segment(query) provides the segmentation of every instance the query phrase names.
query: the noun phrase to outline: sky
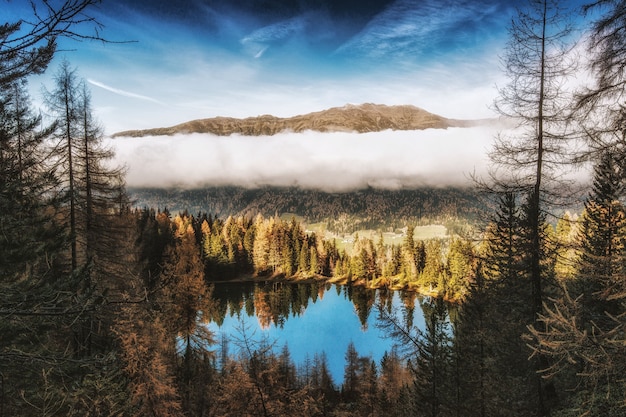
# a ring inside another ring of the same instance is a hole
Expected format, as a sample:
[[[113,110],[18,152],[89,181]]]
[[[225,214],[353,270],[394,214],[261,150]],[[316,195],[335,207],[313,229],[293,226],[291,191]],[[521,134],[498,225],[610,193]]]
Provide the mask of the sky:
[[[105,0],[91,11],[104,26],[101,33],[112,43],[88,42],[62,42],[57,59],[67,58],[90,84],[97,112],[108,132],[176,124],[192,119],[219,116],[247,117],[265,114],[291,116],[352,103],[411,104],[448,117],[463,118],[489,117],[496,82],[500,79],[498,56],[506,40],[506,26],[513,11],[515,0],[246,0],[225,1],[221,0]]]
[[[60,51],[46,74],[30,81],[36,102],[41,83],[48,86],[60,59],[67,59],[90,85],[95,112],[108,134],[126,130],[169,126],[194,119],[220,116],[245,117],[267,114],[285,117],[351,104],[410,104],[449,118],[473,119],[493,117],[492,103],[497,94],[496,86],[505,82],[499,59],[507,40],[507,27],[519,2],[514,0],[103,0],[102,4],[90,11],[103,25],[101,33],[109,42],[60,42]],[[315,147],[319,136],[309,135],[301,164],[309,167],[306,176],[300,166],[291,173],[268,168],[257,158],[257,166],[247,167],[260,178],[282,176],[278,182],[303,184],[328,152]],[[117,160],[129,167],[130,184],[148,182],[145,172],[153,172],[150,182],[179,181],[158,171],[165,158],[154,158],[151,165],[138,165],[140,144],[121,139],[113,145],[128,156]],[[179,153],[181,159],[171,162],[177,171],[186,164],[185,159],[196,154],[222,153],[221,162],[235,159],[243,152],[252,161],[258,148],[243,140],[235,141],[242,147],[222,146],[216,137],[196,144],[197,139],[187,137],[180,143],[194,143],[195,149]],[[436,141],[417,140],[398,151],[402,154],[421,154],[423,159],[435,158],[445,149],[452,150],[442,137]],[[464,176],[481,161],[469,161],[463,146],[457,148],[451,160],[460,162],[458,176]],[[358,161],[364,166],[378,162],[377,153],[389,135],[381,134],[372,141],[372,152]],[[494,133],[474,132],[466,135],[467,146],[479,146],[482,152]],[[336,139],[336,149],[346,149],[343,162],[348,163],[355,143],[349,134]],[[378,183],[396,183],[416,172],[381,174]],[[10,17],[23,13],[24,2],[9,1],[3,12]],[[286,142],[272,145],[276,149],[292,149],[293,135],[283,136]],[[372,182],[360,173],[346,182]],[[223,173],[227,180],[241,175],[240,170]],[[156,154],[167,152],[169,146],[161,141]],[[201,172],[189,182],[208,181]],[[479,145],[472,139],[479,134]],[[435,170],[431,176],[444,175]]]

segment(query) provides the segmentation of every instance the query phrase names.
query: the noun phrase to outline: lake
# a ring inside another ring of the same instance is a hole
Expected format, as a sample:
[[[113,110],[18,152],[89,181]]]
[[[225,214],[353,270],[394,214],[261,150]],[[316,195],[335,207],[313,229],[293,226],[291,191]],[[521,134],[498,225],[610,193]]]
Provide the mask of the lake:
[[[295,365],[301,366],[308,357],[312,361],[314,354],[325,352],[330,370],[336,384],[343,382],[346,349],[352,341],[360,356],[370,356],[379,364],[384,353],[391,350],[395,341],[386,337],[385,333],[379,326],[378,304],[397,312],[404,322],[424,329],[424,320],[420,304],[421,298],[412,293],[397,292],[382,290],[370,290],[360,287],[343,286],[321,283],[247,282],[242,283],[215,283],[214,295],[219,305],[219,313],[214,322],[209,323],[209,328],[214,332],[218,342],[224,334],[230,341],[230,354],[237,350],[232,340],[241,339],[241,327],[246,328],[246,336],[256,341],[266,340],[274,344],[274,350],[277,354],[287,344]]]

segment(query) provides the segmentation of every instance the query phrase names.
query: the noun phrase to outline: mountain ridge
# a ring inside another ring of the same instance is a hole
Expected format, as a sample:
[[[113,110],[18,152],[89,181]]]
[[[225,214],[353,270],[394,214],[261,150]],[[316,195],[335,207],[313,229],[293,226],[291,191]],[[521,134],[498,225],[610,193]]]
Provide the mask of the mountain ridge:
[[[193,120],[168,127],[124,131],[113,134],[112,137],[170,136],[178,134],[208,133],[220,136],[229,136],[236,133],[245,136],[269,136],[284,132],[300,133],[306,131],[329,132],[353,132],[362,133],[389,130],[420,130],[432,128],[445,129],[452,127],[472,127],[488,123],[492,119],[470,120],[449,119],[412,105],[397,105],[391,106],[368,103],[357,105],[348,104],[342,107],[335,107],[320,111],[283,118],[270,115],[263,115],[245,118],[219,117]]]

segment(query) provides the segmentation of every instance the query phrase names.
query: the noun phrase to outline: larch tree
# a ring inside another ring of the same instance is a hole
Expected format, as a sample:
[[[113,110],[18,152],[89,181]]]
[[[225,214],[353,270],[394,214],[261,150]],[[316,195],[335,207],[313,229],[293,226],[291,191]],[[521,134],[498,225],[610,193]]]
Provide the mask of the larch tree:
[[[180,371],[182,386],[183,405],[187,410],[191,406],[194,395],[194,379],[200,376],[198,369],[212,357],[213,353],[210,348],[215,343],[212,332],[204,325],[211,316],[213,305],[210,288],[206,284],[204,280],[203,267],[193,228],[188,219],[178,216],[174,218],[175,229],[174,233],[176,240],[175,244],[169,251],[162,276],[163,290],[162,299],[164,315],[164,322],[168,323],[168,329],[177,339],[181,361]]]
[[[529,232],[529,267],[532,292],[530,301],[536,318],[543,311],[545,276],[542,271],[542,240],[543,220],[549,203],[554,201],[558,195],[555,191],[558,184],[559,191],[565,188],[560,180],[567,154],[566,149],[568,136],[565,129],[566,109],[570,102],[569,94],[565,89],[566,80],[576,67],[571,57],[572,48],[569,43],[572,31],[567,11],[555,0],[530,0],[524,10],[520,9],[510,25],[508,42],[502,60],[508,83],[499,90],[499,97],[495,102],[495,108],[500,114],[516,123],[516,127],[511,133],[499,135],[490,156],[493,166],[489,188],[493,190],[511,189],[528,195],[525,216]],[[536,378],[537,415],[541,416],[547,414],[546,391],[541,379]],[[545,358],[539,357],[536,365],[538,370],[545,367]]]
[[[112,241],[116,237],[109,234],[116,231],[111,226],[111,218],[120,215],[126,208],[126,199],[124,189],[124,170],[118,166],[112,168],[107,165],[114,156],[113,150],[104,146],[102,129],[94,117],[91,102],[91,94],[84,81],[78,83],[78,104],[77,113],[79,124],[78,149],[76,160],[76,164],[80,174],[78,178],[79,191],[82,195],[81,209],[84,213],[84,218],[82,226],[84,235],[85,256],[88,262],[92,261],[96,253],[103,258],[103,252],[111,252]],[[107,260],[112,261],[112,257],[108,255]]]
[[[72,273],[78,269],[78,248],[77,213],[78,209],[77,174],[78,169],[75,165],[75,161],[79,131],[78,112],[78,76],[67,60],[63,60],[54,78],[55,85],[54,90],[46,94],[47,106],[56,119],[58,128],[57,163],[58,175],[63,181],[62,189],[68,204],[68,224],[70,240],[70,267]]]
[[[385,352],[381,359],[380,368],[379,389],[380,405],[387,415],[398,416],[403,406],[400,402],[401,395],[406,393],[412,384],[411,376],[404,362],[398,353],[397,348],[393,348],[390,352]]]
[[[442,241],[439,239],[430,239],[425,242],[424,253],[424,267],[420,275],[419,284],[428,291],[432,291],[443,292],[443,287],[442,282],[444,275],[444,266],[442,256]]]
[[[260,214],[255,219],[255,231],[252,250],[253,267],[255,272],[260,275],[267,274],[270,268],[269,263],[270,252],[271,230],[274,225],[264,219]]]
[[[114,154],[113,150],[103,144],[103,130],[94,116],[91,101],[91,95],[83,79],[77,84],[77,111],[78,129],[75,165],[77,172],[76,184],[78,197],[77,232],[80,238],[79,245],[86,266],[82,286],[83,293],[93,300],[103,300],[103,305],[110,301],[119,301],[122,296],[128,275],[129,266],[136,259],[129,257],[128,238],[130,232],[129,203],[125,190],[124,169],[111,164]],[[91,317],[84,322],[88,352],[93,342],[91,335],[97,335],[97,328],[108,328],[112,324],[109,318],[111,311],[107,306],[100,315]]]
[[[499,134],[490,156],[493,164],[492,179],[496,186],[502,185],[506,189],[522,192],[528,195],[528,218],[531,236],[530,264],[533,293],[532,302],[537,313],[541,311],[542,297],[542,284],[540,263],[541,241],[541,215],[545,212],[548,199],[555,197],[551,192],[562,172],[561,165],[565,162],[567,139],[564,129],[565,116],[569,96],[562,85],[574,69],[570,56],[571,49],[567,43],[573,29],[567,23],[567,17],[558,2],[551,0],[530,0],[527,10],[519,10],[517,17],[512,20],[509,32],[509,40],[503,59],[504,71],[510,80],[507,85],[499,89],[499,97],[495,102],[495,108],[502,116],[512,119],[518,126],[511,134]]]
[[[578,254],[576,242],[579,228],[578,214],[573,215],[567,211],[558,220],[556,224],[555,259],[555,275],[557,280],[560,281],[571,279],[575,276],[575,262]]]
[[[67,340],[66,324],[82,313],[72,303],[65,272],[59,266],[60,254],[67,249],[67,235],[57,220],[62,211],[58,196],[59,178],[47,162],[51,160],[46,142],[52,133],[33,112],[25,91],[25,83],[29,76],[45,72],[56,53],[59,41],[64,38],[73,40],[102,39],[99,34],[100,25],[88,12],[100,0],[68,0],[57,2],[30,0],[24,16],[14,21],[0,21],[0,179],[0,284],[1,288],[0,314],[3,331],[12,328],[8,334],[3,332],[0,359],[3,394],[2,412],[8,415],[25,415],[50,412],[67,415],[72,407],[77,414],[86,397],[79,392],[93,381],[93,377],[75,368],[90,364],[83,360],[72,363],[69,356],[73,354],[65,344]],[[89,406],[92,413],[104,403],[98,400]],[[79,377],[83,385],[76,390]]]
[[[179,393],[176,386],[174,374],[168,355],[171,349],[166,343],[170,339],[166,331],[166,327],[159,318],[151,315],[145,310],[138,309],[136,305],[127,305],[118,317],[118,321],[115,331],[119,338],[121,360],[123,364],[122,369],[128,381],[128,386],[130,409],[133,415],[144,417],[169,417],[180,416],[182,412],[182,405]]]
[[[51,224],[52,213],[45,214],[56,202],[56,195],[53,191],[57,184],[57,178],[48,171],[46,161],[48,153],[43,141],[51,134],[52,127],[47,128],[42,126],[41,117],[34,114],[26,90],[25,80],[4,86],[0,86],[0,172],[2,179],[0,183],[1,232],[0,247],[0,275],[7,279],[14,273],[22,272],[23,268],[47,252],[52,253],[52,249],[59,246],[58,230],[46,230],[41,224]]]
[[[35,74],[41,74],[46,70],[57,50],[59,39],[66,38],[77,40],[104,40],[100,35],[101,24],[92,16],[88,12],[93,6],[99,4],[102,0],[66,0],[57,5],[53,5],[46,1],[29,0],[32,15],[13,22],[4,22],[0,27],[0,85],[7,85]],[[81,30],[86,26],[92,27],[93,32],[87,32]]]
[[[2,377],[3,398],[7,398],[4,408],[8,414],[29,414],[24,404],[28,401],[36,403],[46,389],[52,403],[62,404],[64,395],[54,388],[58,367],[52,373],[51,368],[38,360],[45,356],[61,359],[65,357],[63,349],[46,342],[52,337],[59,322],[59,316],[67,309],[66,298],[60,293],[59,272],[56,267],[56,261],[66,244],[66,236],[63,229],[54,221],[58,202],[56,191],[57,178],[49,172],[45,162],[46,148],[43,143],[50,131],[42,128],[40,118],[34,115],[22,81],[0,86],[0,373]]]
[[[404,271],[405,280],[408,282],[414,281],[418,278],[417,253],[414,237],[415,225],[409,225],[402,245],[402,263]]]
[[[124,190],[123,170],[119,168],[109,168],[108,163],[114,153],[102,145],[102,130],[93,115],[90,94],[85,84],[68,62],[63,60],[55,77],[55,88],[46,94],[46,101],[57,125],[56,172],[61,182],[61,190],[66,200],[66,215],[70,246],[70,263],[69,270],[72,281],[76,281],[77,302],[82,303],[85,311],[91,311],[104,301],[103,294],[108,291],[112,296],[115,291],[110,291],[124,280],[114,281],[125,269],[124,262],[128,260],[121,251],[124,233],[129,229],[122,216],[128,205]],[[94,329],[105,327],[100,319],[88,313],[86,318],[76,321],[83,323],[76,336],[77,352],[81,355],[90,355],[93,343]]]
[[[590,144],[592,152],[609,148],[613,152],[624,155],[623,141],[626,130],[626,16],[626,0],[598,0],[587,4],[583,9],[586,15],[594,16],[591,25],[591,32],[586,47],[588,55],[587,65],[592,77],[593,81],[579,92],[573,114],[574,118],[582,127],[583,134]]]

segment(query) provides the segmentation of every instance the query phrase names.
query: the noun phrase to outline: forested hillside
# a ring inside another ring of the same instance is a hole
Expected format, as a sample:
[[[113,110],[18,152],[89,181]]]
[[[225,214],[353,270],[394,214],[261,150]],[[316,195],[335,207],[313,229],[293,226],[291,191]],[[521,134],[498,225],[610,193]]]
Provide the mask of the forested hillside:
[[[238,187],[208,187],[201,189],[146,189],[130,188],[129,194],[135,207],[167,208],[172,213],[186,211],[190,213],[207,212],[220,216],[239,215],[251,217],[259,213],[267,217],[284,214],[298,216],[308,223],[324,222],[328,230],[338,233],[350,233],[363,229],[386,230],[406,227],[410,223],[415,225],[438,224],[451,224],[458,220],[476,224],[487,209],[474,188],[431,188],[390,190],[373,188],[336,193],[293,187],[287,188],[279,187],[246,188]]]

